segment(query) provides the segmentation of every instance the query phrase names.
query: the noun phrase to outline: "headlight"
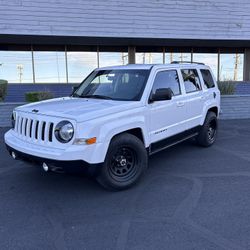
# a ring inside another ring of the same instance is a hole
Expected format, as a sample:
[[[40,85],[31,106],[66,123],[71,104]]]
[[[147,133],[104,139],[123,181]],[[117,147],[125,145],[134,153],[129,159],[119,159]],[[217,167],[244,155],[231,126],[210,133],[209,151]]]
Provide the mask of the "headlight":
[[[74,129],[72,124],[68,121],[62,121],[58,123],[55,129],[55,136],[59,142],[66,143],[70,141],[73,137],[74,133]]]
[[[14,110],[12,113],[11,120],[12,127],[14,130],[15,126],[16,118],[16,113]]]

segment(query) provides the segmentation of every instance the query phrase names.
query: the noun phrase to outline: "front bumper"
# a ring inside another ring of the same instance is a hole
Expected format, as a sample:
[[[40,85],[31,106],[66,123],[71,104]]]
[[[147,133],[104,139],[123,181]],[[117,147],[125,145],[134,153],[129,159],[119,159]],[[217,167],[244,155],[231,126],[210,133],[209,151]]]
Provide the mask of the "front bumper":
[[[14,152],[17,158],[15,159],[19,160],[36,163],[40,165],[43,163],[46,163],[51,169],[56,168],[60,168],[64,169],[69,168],[76,168],[80,167],[85,168],[97,166],[100,164],[90,164],[82,160],[66,161],[56,160],[45,158],[39,157],[32,155],[24,153],[15,149],[11,147],[6,144],[6,147],[11,156],[13,151]]]
[[[10,148],[22,154],[32,156],[30,157],[45,159],[60,162],[70,162],[74,161],[79,162],[83,161],[89,164],[98,164],[104,162],[105,154],[104,147],[102,143],[98,143],[91,145],[67,145],[63,148],[52,144],[46,143],[39,143],[34,140],[28,140],[21,137],[17,136],[13,130],[10,130],[4,135],[5,143],[9,149]]]

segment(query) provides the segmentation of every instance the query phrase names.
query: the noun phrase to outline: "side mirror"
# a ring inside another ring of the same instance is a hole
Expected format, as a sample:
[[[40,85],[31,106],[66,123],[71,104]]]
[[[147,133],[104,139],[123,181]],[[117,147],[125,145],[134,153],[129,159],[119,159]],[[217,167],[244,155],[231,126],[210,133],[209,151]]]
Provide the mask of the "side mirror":
[[[171,100],[173,95],[173,93],[171,89],[169,88],[159,88],[161,89],[156,89],[155,93],[151,95],[150,102],[160,101],[167,100]]]
[[[76,90],[77,90],[79,86],[74,86],[72,87],[72,91],[71,95],[73,95]]]

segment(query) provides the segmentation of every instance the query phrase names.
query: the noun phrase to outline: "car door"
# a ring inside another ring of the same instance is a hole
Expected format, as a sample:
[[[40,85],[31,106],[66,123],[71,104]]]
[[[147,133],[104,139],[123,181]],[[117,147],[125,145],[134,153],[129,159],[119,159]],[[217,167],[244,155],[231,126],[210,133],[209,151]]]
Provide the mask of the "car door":
[[[186,114],[185,98],[182,94],[179,78],[181,73],[174,69],[170,69],[168,70],[163,70],[157,71],[154,80],[151,92],[151,96],[155,93],[156,89],[165,88],[170,88],[173,93],[172,99],[170,100],[157,101],[149,103],[150,117],[150,133],[151,143],[156,142],[176,134],[185,131],[185,126],[183,120]]]
[[[203,85],[202,85],[204,90],[203,93],[204,91],[205,106],[206,104],[208,105],[212,102],[216,102],[216,98],[218,100],[220,97],[220,93],[218,89],[216,87],[215,81],[216,83],[216,81],[210,70],[211,69],[205,68],[201,69],[200,68],[201,80],[203,80]]]
[[[202,118],[203,108],[203,107],[205,100],[202,89],[201,82],[198,72],[196,69],[186,68],[185,69],[181,69],[181,73],[184,87],[186,94],[186,104],[187,112],[186,129],[190,129],[195,127],[199,125]]]

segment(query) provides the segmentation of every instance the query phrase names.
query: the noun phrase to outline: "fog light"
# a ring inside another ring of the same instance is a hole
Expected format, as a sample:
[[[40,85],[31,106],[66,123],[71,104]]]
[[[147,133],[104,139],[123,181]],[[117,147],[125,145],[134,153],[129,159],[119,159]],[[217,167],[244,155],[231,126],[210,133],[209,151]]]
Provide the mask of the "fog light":
[[[49,167],[45,162],[44,164],[43,162],[42,167],[45,172],[48,172],[49,171]]]
[[[12,150],[11,155],[13,158],[14,159],[18,158],[17,157],[16,153],[13,151]]]

